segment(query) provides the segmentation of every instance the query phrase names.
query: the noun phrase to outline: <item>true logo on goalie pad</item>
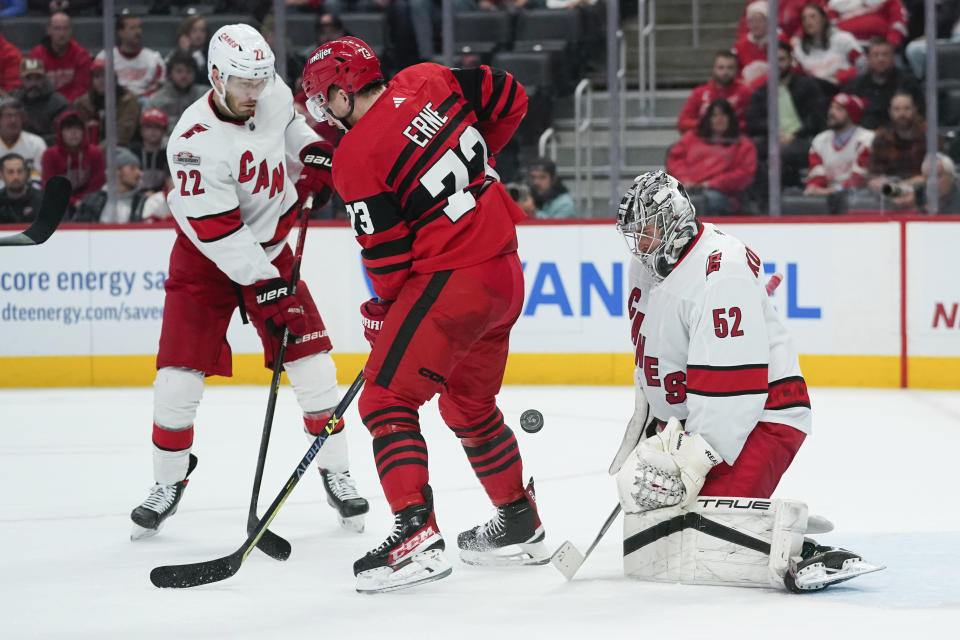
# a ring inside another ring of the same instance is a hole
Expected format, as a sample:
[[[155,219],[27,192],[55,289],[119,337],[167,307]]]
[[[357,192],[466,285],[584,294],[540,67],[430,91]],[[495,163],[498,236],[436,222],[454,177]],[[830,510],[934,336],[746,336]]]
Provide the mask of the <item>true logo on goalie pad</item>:
[[[702,508],[710,507],[711,503],[715,503],[714,506],[718,508],[725,506],[734,509],[750,509],[766,511],[770,509],[771,501],[763,500],[739,499],[741,498],[732,499],[698,498],[697,503]]]

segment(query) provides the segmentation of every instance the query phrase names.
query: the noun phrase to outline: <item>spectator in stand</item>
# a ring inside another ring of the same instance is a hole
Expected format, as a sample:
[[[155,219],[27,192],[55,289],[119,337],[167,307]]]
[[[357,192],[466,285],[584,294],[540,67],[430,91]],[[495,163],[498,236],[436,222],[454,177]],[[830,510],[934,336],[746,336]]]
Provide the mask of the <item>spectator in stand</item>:
[[[22,55],[18,48],[5,39],[1,34],[0,36],[0,93],[8,93],[20,86],[21,83],[20,74]]]
[[[846,93],[839,93],[831,100],[827,115],[827,129],[813,139],[809,155],[809,170],[804,195],[828,195],[848,190],[858,189],[866,186],[869,169],[870,152],[875,133],[858,125],[866,106],[863,99]]]
[[[778,16],[777,23],[782,33],[789,38],[795,36],[799,37],[802,33],[800,16],[802,8],[809,0],[780,0],[778,3]],[[744,12],[738,24],[737,35],[738,40],[743,38],[751,31],[747,19],[747,10],[754,0],[748,0],[745,7]]]
[[[912,186],[923,182],[922,164],[926,150],[926,123],[917,108],[913,95],[907,92],[897,92],[890,102],[890,123],[880,126],[876,131],[871,151],[869,184],[871,191],[877,194],[883,193],[885,185],[892,185],[887,188],[892,206],[901,209],[911,208],[914,204]]]
[[[350,35],[346,30],[342,21],[338,15],[330,13],[323,13],[318,15],[315,21],[315,29],[316,43],[318,47],[321,45],[348,35]]]
[[[32,221],[40,207],[41,193],[39,189],[35,187],[29,179],[29,171],[24,158],[16,153],[9,153],[0,158],[0,178],[5,186],[0,191],[0,223],[18,223]]]
[[[705,199],[705,211],[699,212],[708,215],[726,215],[740,210],[740,194],[752,184],[757,166],[757,152],[751,141],[740,133],[739,121],[730,103],[721,97],[711,103],[695,129],[688,131],[670,148],[666,162],[667,172],[675,177],[692,193],[702,193]]]
[[[0,3],[0,18],[7,18],[20,16],[25,14],[27,10],[27,4],[26,0],[3,0]]]
[[[678,117],[677,128],[681,133],[696,128],[710,104],[718,98],[724,98],[730,103],[738,117],[741,129],[744,123],[745,112],[750,96],[750,89],[737,78],[737,57],[729,51],[720,51],[715,56],[712,79],[705,84],[697,87],[692,91]]]
[[[141,142],[130,149],[139,160],[139,166],[141,170],[141,189],[148,192],[152,192],[160,190],[169,174],[166,155],[167,135],[169,122],[165,113],[159,109],[145,109],[140,120],[140,136]]]
[[[529,165],[527,175],[530,191],[535,204],[535,214],[537,218],[557,219],[577,217],[572,197],[562,181],[556,176],[556,164],[551,160],[542,157],[536,159]]]
[[[31,181],[39,183],[41,178],[40,170],[42,155],[47,145],[39,136],[23,130],[23,107],[17,99],[8,96],[0,99],[0,155],[14,154],[24,159],[28,177]]]
[[[115,156],[116,174],[116,197],[115,206],[111,209],[106,208],[107,192],[105,184],[101,189],[89,193],[82,199],[72,220],[80,222],[96,222],[113,224],[139,222],[143,221],[143,209],[147,196],[139,187],[141,172],[139,162],[135,154],[125,147],[117,147]]]
[[[72,38],[72,26],[70,17],[66,13],[58,12],[53,14],[47,27],[46,36],[30,53],[30,57],[42,61],[45,67],[46,73],[53,83],[54,90],[61,94],[68,102],[72,102],[88,90],[90,82],[90,73],[92,62],[89,52]]]
[[[177,37],[177,46],[166,59],[166,64],[169,70],[173,57],[180,53],[186,53],[194,59],[197,69],[206,69],[207,63],[206,58],[210,35],[205,18],[197,13],[186,17],[178,28]]]
[[[913,8],[907,7],[911,25],[910,36],[918,36],[906,46],[904,54],[914,75],[921,80],[925,77],[927,45],[924,37],[924,28],[925,6],[923,0],[919,0],[914,3],[920,6]],[[945,2],[936,2],[936,36],[938,45],[950,42],[960,42],[960,2],[955,1]]]
[[[42,137],[47,144],[51,144],[56,137],[55,121],[57,116],[70,106],[68,102],[61,94],[55,92],[52,83],[45,73],[45,67],[41,61],[30,58],[24,58],[21,63],[21,86],[9,94],[19,100],[23,106],[25,117],[24,125],[27,130]]]
[[[937,153],[938,214],[960,214],[960,187],[958,189],[956,168],[954,163],[950,157],[943,153]],[[926,157],[922,164],[922,174],[925,182],[914,186],[914,196],[918,208],[929,213],[926,200],[926,180],[929,173],[929,163]]]
[[[878,37],[871,40],[867,53],[867,69],[843,86],[843,92],[863,97],[867,102],[867,107],[860,125],[871,130],[889,122],[889,106],[893,95],[899,91],[909,92],[918,98],[921,94],[921,89],[915,79],[905,70],[898,69],[895,64],[894,47],[884,39]]]
[[[821,81],[823,92],[830,96],[838,92],[838,87],[856,75],[856,60],[862,56],[861,48],[854,35],[831,26],[825,8],[814,2],[809,2],[803,6],[801,17],[803,34],[794,47],[793,54],[804,73]]]
[[[88,131],[88,139],[99,144],[101,148],[105,147],[106,128],[105,119],[105,93],[106,89],[105,72],[105,63],[103,59],[96,59],[93,64],[90,89],[74,103],[74,108],[84,121]],[[132,93],[118,84],[116,88],[116,133],[118,146],[126,146],[131,144],[137,133],[139,114],[138,101]]]
[[[99,190],[105,184],[105,163],[103,153],[99,147],[85,139],[85,129],[83,121],[77,112],[69,110],[57,117],[57,143],[46,149],[42,157],[42,175],[44,186],[51,176],[64,175],[70,182],[73,190],[70,200],[71,206],[75,206],[89,193]]]
[[[767,75],[769,67],[767,60],[767,25],[768,3],[764,0],[758,0],[746,5],[746,19],[748,27],[748,32],[736,42],[732,50],[737,59],[740,71],[740,77],[745,84],[750,85],[760,77]]]
[[[780,42],[778,47],[779,96],[778,105],[783,185],[801,187],[800,170],[807,166],[809,149],[813,137],[826,127],[827,102],[816,80],[793,72],[793,61],[790,44]],[[747,131],[756,145],[760,159],[765,163],[767,156],[767,84],[765,78],[758,81],[758,87],[752,96],[747,111]],[[760,192],[758,196],[762,198],[766,183],[765,170],[758,173]]]
[[[138,98],[152,94],[160,87],[165,76],[165,67],[163,59],[157,51],[142,46],[142,29],[140,17],[130,14],[119,14],[116,19],[115,31],[118,44],[114,49],[114,66],[118,83]],[[105,58],[102,50],[97,56],[97,61]]]
[[[851,33],[864,47],[873,37],[879,37],[889,41],[897,50],[902,45],[907,33],[907,15],[901,0],[830,0],[827,4],[827,13],[837,29]]]
[[[143,109],[159,109],[166,114],[169,124],[168,134],[170,133],[183,112],[188,107],[207,92],[208,88],[196,83],[198,68],[192,55],[184,51],[177,51],[169,58],[167,66],[167,82],[157,91],[147,99]]]

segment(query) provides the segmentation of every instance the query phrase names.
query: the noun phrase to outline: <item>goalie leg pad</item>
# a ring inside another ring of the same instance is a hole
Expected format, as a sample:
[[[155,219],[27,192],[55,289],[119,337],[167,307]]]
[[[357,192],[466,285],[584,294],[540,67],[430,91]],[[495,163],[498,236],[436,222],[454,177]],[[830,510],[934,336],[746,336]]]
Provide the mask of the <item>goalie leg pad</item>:
[[[791,559],[799,558],[807,525],[807,505],[795,500],[741,498],[700,498],[689,508],[671,507],[638,513],[626,513],[624,519],[624,575],[647,580],[682,583],[783,588],[783,577],[789,568]]]

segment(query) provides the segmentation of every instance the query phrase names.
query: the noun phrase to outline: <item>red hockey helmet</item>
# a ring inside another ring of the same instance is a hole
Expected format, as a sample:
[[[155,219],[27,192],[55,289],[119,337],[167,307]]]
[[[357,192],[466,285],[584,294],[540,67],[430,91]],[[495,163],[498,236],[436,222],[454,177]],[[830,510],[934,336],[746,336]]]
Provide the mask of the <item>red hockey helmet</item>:
[[[336,85],[345,91],[350,95],[352,114],[353,95],[370,82],[383,78],[379,61],[371,47],[358,38],[347,36],[326,43],[317,48],[310,56],[304,70],[302,80],[303,88],[307,97],[306,106],[311,115],[318,121],[324,119],[324,113],[338,120],[349,116],[335,117],[327,108],[327,94],[331,85]]]

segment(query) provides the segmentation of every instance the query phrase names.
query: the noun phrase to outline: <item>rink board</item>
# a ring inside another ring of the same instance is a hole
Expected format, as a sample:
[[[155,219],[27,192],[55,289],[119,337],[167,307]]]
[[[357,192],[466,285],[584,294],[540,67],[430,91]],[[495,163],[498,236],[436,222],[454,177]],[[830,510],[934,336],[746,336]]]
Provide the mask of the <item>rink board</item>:
[[[786,277],[772,298],[794,337],[805,375],[812,386],[847,386],[960,388],[960,288],[951,282],[960,265],[955,249],[960,243],[960,224],[950,221],[826,220],[757,222],[740,219],[721,227],[744,240],[762,259],[764,273],[780,272]],[[44,246],[0,250],[0,387],[145,385],[152,383],[169,250],[176,233],[169,227],[120,226],[114,227],[69,226],[58,231]],[[625,247],[611,224],[536,224],[518,227],[526,284],[525,308],[513,332],[506,380],[508,384],[630,384],[632,364],[626,306],[628,259]],[[342,380],[354,377],[367,353],[356,309],[374,293],[364,275],[351,229],[338,225],[311,227],[302,274],[309,284],[333,339]],[[234,353],[234,378],[223,382],[258,383],[268,379],[256,334],[235,316],[227,336]]]

